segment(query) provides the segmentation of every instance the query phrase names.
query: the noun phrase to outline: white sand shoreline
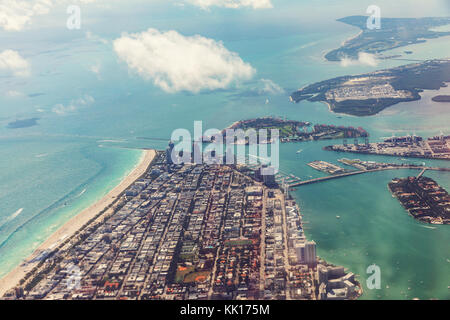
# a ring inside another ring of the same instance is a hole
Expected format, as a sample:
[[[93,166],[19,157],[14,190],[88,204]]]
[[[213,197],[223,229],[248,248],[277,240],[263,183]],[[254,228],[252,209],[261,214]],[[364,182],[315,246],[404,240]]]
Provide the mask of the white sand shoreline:
[[[66,239],[74,234],[90,220],[98,215],[104,209],[114,202],[120,194],[124,191],[140,177],[144,174],[154,158],[156,154],[156,150],[144,150],[139,162],[135,167],[121,182],[98,201],[82,211],[73,217],[63,225],[40,245],[33,253],[0,280],[0,299],[7,291],[16,286],[23,277],[36,266],[40,262],[28,262],[46,250],[52,249],[59,245]]]

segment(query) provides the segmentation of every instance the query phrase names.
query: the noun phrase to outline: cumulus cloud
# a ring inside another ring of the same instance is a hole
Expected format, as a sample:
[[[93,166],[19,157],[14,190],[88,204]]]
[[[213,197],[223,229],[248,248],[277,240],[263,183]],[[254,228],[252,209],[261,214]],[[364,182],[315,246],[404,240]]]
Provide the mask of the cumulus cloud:
[[[282,94],[286,91],[277,84],[271,80],[269,79],[260,79],[260,82],[262,86],[259,90],[259,93],[262,94],[271,94],[273,95]]]
[[[198,6],[204,9],[214,6],[229,8],[251,7],[254,9],[261,9],[274,8],[270,0],[186,0],[192,4]]]
[[[19,31],[23,29],[26,25],[30,23],[32,17],[35,16],[46,14],[48,13],[53,5],[52,0],[0,0],[0,27],[7,31]]]
[[[11,74],[15,76],[24,77],[29,76],[31,72],[30,71],[30,65],[27,60],[21,57],[17,51],[7,49],[1,52],[0,53],[0,72],[2,71]]]
[[[237,54],[226,49],[223,43],[197,35],[193,36],[184,36],[175,31],[161,32],[155,29],[149,29],[145,32],[130,35],[124,34],[113,42],[114,50],[121,60],[125,61],[129,69],[137,73],[145,79],[152,80],[154,84],[167,92],[188,91],[196,93],[203,90],[224,89],[239,81],[250,79],[256,73],[250,64],[244,62]]]
[[[358,57],[357,61],[356,59],[345,58],[341,60],[341,66],[346,67],[354,65],[359,65],[376,66],[378,65],[378,61],[375,56],[375,55],[363,52],[358,53]]]
[[[66,105],[62,104],[59,104],[55,105],[51,112],[53,112],[59,115],[63,115],[68,113],[72,113],[83,107],[86,107],[92,105],[95,101],[95,100],[92,96],[88,95],[84,95],[83,97],[70,101],[70,103]]]

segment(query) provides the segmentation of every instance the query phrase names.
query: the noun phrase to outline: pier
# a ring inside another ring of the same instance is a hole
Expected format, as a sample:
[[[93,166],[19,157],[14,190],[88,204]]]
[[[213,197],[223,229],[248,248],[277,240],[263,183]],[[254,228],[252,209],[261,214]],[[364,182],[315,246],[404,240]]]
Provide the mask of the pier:
[[[424,168],[417,177],[417,179],[420,179],[423,175],[427,169],[428,168]]]

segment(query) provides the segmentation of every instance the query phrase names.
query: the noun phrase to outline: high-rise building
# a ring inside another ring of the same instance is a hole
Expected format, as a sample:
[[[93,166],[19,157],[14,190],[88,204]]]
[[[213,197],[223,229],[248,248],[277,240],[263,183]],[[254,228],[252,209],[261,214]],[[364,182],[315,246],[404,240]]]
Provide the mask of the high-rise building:
[[[307,241],[305,244],[305,263],[311,266],[315,266],[317,261],[316,250],[316,243],[313,241]]]
[[[195,141],[194,142],[192,148],[192,163],[197,164],[202,164],[203,160],[203,156],[200,145],[201,142]]]
[[[303,242],[295,244],[295,251],[297,258],[298,263],[305,264],[309,266],[315,266],[317,262],[316,249],[316,243],[313,241],[306,241],[308,242]]]
[[[305,244],[303,243],[296,243],[294,249],[295,247],[295,251],[297,258],[297,262],[303,264],[305,259],[304,257],[305,255]]]
[[[328,271],[327,267],[323,266],[324,265],[319,265],[318,270],[318,277],[319,283],[327,283],[328,281]]]
[[[166,156],[168,165],[169,164],[173,164],[172,154],[173,152],[174,147],[174,143],[171,141],[169,141],[169,145],[166,150]]]
[[[275,177],[275,169],[266,165],[264,165],[259,169],[261,170],[260,175],[261,175],[265,185],[269,187],[276,187],[277,185]]]
[[[223,163],[230,165],[233,167],[235,166],[236,162],[236,157],[233,151],[235,149],[229,146],[228,146],[226,150],[226,152],[224,156]]]

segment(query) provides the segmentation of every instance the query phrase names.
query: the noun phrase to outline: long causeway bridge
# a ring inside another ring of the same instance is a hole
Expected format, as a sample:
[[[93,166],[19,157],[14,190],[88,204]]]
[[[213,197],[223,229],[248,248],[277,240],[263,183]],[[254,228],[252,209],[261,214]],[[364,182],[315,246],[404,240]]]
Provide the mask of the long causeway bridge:
[[[398,166],[393,167],[388,167],[368,170],[352,171],[340,174],[338,174],[322,177],[317,178],[309,180],[300,181],[295,183],[289,184],[289,188],[325,181],[350,176],[362,174],[371,172],[375,172],[391,170],[408,169],[422,170],[418,177],[420,178],[424,173],[424,172],[428,170],[437,171],[443,171],[450,172],[450,168],[425,167],[415,166]]]

